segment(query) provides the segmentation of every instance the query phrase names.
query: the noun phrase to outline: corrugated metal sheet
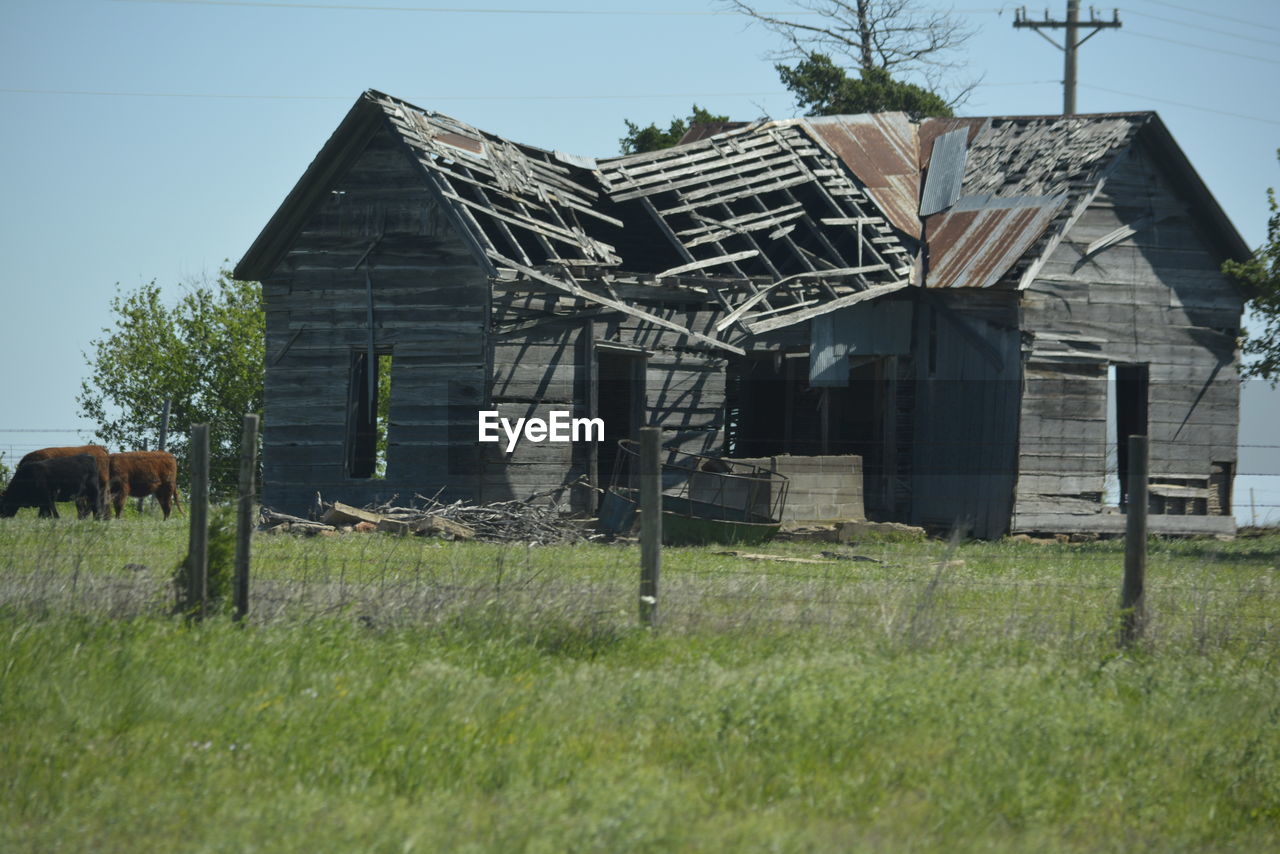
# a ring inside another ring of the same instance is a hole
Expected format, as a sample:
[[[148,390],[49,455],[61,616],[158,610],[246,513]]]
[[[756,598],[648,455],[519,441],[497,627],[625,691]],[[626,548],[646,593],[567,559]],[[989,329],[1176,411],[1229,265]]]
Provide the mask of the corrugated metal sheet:
[[[849,381],[848,357],[856,355],[904,355],[910,352],[912,313],[912,302],[891,300],[863,303],[814,318],[811,322],[810,353],[810,386],[845,387]]]
[[[915,238],[920,238],[920,224],[917,214],[919,194],[919,178],[917,125],[902,113],[810,118],[801,120],[828,146],[865,186],[867,193],[894,227]]]
[[[925,284],[931,288],[966,287],[988,287],[996,283],[1010,267],[1034,244],[1066,202],[1065,194],[1051,197],[1021,197],[1009,198],[969,197],[961,200],[952,209],[926,218],[924,228],[928,251]]]
[[[921,122],[918,132],[918,140],[917,166],[921,171],[926,168],[933,149],[933,143],[941,135],[960,129],[966,130],[968,143],[972,144],[975,139],[990,123],[990,119],[982,118],[931,118]]]
[[[965,129],[957,129],[940,136],[934,141],[919,209],[920,216],[924,217],[946,209],[956,202],[960,195],[965,168],[968,138]]]

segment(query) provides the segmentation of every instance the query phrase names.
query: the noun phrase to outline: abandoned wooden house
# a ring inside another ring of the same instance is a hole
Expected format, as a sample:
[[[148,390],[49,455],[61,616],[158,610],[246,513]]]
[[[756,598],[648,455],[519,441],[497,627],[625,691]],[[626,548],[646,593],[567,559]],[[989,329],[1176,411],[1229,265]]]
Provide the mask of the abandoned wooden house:
[[[1150,434],[1151,529],[1158,532],[1233,532],[1231,492],[1236,460],[1241,293],[1218,272],[1222,259],[1247,257],[1248,249],[1155,113],[912,120],[900,113],[733,124],[665,151],[597,160],[520,145],[373,90],[361,96],[236,268],[237,277],[262,281],[267,317],[264,502],[303,511],[318,493],[352,503],[435,494],[482,501],[548,495],[589,513],[598,493],[581,485],[608,483],[617,442],[645,424],[661,426],[666,447],[737,458],[833,459],[874,518],[940,527],[962,522],[980,537],[1015,531],[1117,531],[1123,529],[1125,435]],[[559,412],[604,420],[604,441],[480,443],[476,421],[482,409],[513,420]],[[791,500],[820,517],[838,512],[793,486]]]

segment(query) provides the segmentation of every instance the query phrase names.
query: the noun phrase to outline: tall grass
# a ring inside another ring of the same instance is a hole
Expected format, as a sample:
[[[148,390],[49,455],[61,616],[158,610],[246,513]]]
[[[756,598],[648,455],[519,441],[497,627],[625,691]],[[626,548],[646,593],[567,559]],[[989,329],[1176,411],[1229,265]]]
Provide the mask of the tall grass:
[[[1280,693],[1275,576],[1280,537],[1226,542],[1153,542],[1149,573],[1152,631],[1138,648],[1122,654],[1113,645],[1122,549],[1117,543],[1052,546],[883,542],[854,547],[794,543],[769,546],[771,554],[808,558],[823,550],[874,559],[805,564],[750,561],[702,548],[665,552],[657,633],[637,628],[638,554],[633,546],[505,547],[369,535],[311,539],[257,537],[251,624],[239,628],[220,617],[195,626],[170,618],[169,569],[185,550],[185,525],[142,519],[114,524],[19,519],[0,535],[0,850],[783,850],[1273,850],[1280,841]]]

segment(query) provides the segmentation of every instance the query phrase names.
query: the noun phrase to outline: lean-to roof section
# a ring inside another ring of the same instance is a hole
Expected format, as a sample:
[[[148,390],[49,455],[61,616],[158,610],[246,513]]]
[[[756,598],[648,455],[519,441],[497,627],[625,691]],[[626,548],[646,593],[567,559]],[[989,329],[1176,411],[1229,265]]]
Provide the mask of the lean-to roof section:
[[[1011,198],[967,197],[945,211],[926,218],[928,249],[926,280],[931,288],[948,288],[960,286],[984,288],[992,286],[1033,246],[1065,203],[1065,195],[1048,197],[1017,197]]]

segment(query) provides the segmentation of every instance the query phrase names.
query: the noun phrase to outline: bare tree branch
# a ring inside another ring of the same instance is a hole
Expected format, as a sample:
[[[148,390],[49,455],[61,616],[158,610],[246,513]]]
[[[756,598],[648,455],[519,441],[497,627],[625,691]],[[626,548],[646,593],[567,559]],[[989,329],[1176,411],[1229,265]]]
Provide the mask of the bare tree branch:
[[[767,55],[774,60],[803,60],[817,53],[830,55],[839,63],[861,71],[882,68],[891,72],[896,79],[918,78],[953,106],[963,103],[979,81],[956,79],[966,64],[957,52],[977,31],[946,11],[924,8],[915,0],[788,0],[796,13],[763,12],[755,0],[723,0],[726,7],[745,15],[780,36],[786,46]]]

